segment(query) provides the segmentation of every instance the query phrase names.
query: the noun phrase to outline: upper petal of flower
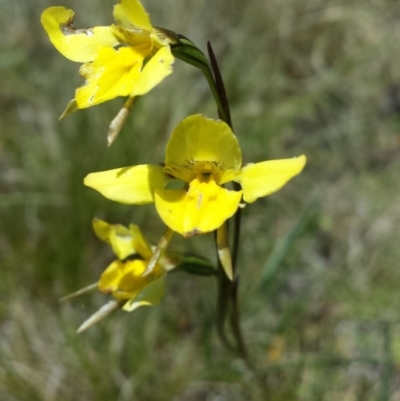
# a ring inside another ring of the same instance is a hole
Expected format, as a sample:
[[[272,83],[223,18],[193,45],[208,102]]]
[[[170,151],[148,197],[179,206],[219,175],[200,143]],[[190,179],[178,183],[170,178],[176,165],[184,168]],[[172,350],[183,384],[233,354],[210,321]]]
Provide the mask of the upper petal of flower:
[[[84,184],[98,191],[107,198],[125,204],[134,204],[138,205],[152,203],[154,200],[154,192],[155,188],[163,189],[172,179],[166,174],[161,166],[153,165],[137,165],[139,166],[128,167],[100,172],[92,173],[85,177]]]
[[[190,185],[188,192],[181,190],[162,190],[156,189],[155,194],[155,204],[158,213],[166,225],[175,231],[186,237],[190,237],[197,234],[209,232],[218,228],[237,211],[241,196],[241,191],[236,192],[228,190],[218,186],[214,181],[207,182],[201,182],[194,180]]]
[[[149,55],[154,52],[154,44],[152,40],[152,33],[151,35],[146,31],[139,29],[127,29],[120,25],[112,25],[111,28],[112,32],[117,39],[120,43],[124,43],[130,46],[134,47],[144,45],[148,45],[150,50]]]
[[[137,254],[138,252],[134,245],[133,239],[131,235],[130,230],[124,226],[119,224],[115,224],[117,225],[112,225],[110,232],[110,240],[111,246],[114,252],[119,260],[123,260],[131,255]]]
[[[111,229],[112,226],[108,223],[98,218],[94,218],[92,222],[93,229],[98,238],[103,241],[107,243],[111,243],[109,238]]]
[[[216,121],[205,117],[201,115],[193,115],[186,118],[176,126],[166,147],[166,167],[173,166],[190,168],[193,163],[199,161],[205,161],[215,163],[219,170],[226,170],[231,169],[238,170],[241,165],[241,151],[236,138],[227,124],[220,120]]]
[[[150,260],[151,257],[153,252],[151,246],[143,235],[140,229],[140,227],[134,224],[130,224],[129,227],[130,234],[132,238],[133,244],[139,255],[146,261]]]
[[[251,203],[260,197],[266,196],[281,189],[288,181],[300,173],[303,169],[306,163],[306,157],[303,155],[299,157],[288,159],[273,160],[249,165],[242,168],[242,174],[235,180],[241,184],[243,192],[243,198],[246,203]]]
[[[114,225],[97,218],[93,218],[93,228],[97,236],[102,240],[110,244],[113,248],[114,252],[121,261],[128,256],[134,254],[138,254],[145,260],[149,260],[152,255],[151,245],[146,240],[138,226],[130,223],[129,228],[118,224]]]
[[[111,27],[102,26],[86,29],[75,29],[73,25],[74,11],[61,6],[49,7],[42,13],[41,20],[43,26],[49,36],[50,40],[60,53],[70,60],[77,62],[90,62],[95,58],[99,48],[103,46],[112,47],[116,46],[119,42],[112,32]]]
[[[139,28],[148,32],[152,32],[153,28],[151,24],[149,16],[142,5],[138,0],[120,0],[119,4],[115,5],[113,13],[115,21],[120,25],[125,28],[134,30]]]
[[[117,23],[118,24],[112,28],[115,29],[114,33],[119,40],[133,46],[147,42],[150,42],[156,49],[176,42],[176,39],[168,35],[166,31],[159,28],[154,28],[151,24],[149,17],[142,5],[138,0],[121,0],[120,3],[114,6],[114,18]]]
[[[130,229],[122,225],[118,224],[113,225],[99,219],[95,218],[93,221],[93,227],[96,234],[100,239],[108,243],[112,246],[114,253],[117,255],[118,259],[122,260],[131,255],[139,253],[139,251],[135,245],[135,238],[132,234]],[[138,234],[142,237],[140,230]]]

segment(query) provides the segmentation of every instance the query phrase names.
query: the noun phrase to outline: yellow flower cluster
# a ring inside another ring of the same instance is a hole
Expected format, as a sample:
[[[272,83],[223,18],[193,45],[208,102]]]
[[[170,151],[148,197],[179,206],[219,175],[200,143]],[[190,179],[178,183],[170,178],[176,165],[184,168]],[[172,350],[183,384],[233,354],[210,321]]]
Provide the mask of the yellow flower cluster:
[[[162,297],[168,264],[164,252],[174,231],[187,238],[200,234],[217,231],[217,244],[221,263],[230,280],[234,279],[230,256],[226,222],[242,207],[279,190],[290,180],[302,171],[306,163],[306,156],[244,164],[238,141],[227,122],[207,118],[202,115],[190,115],[175,127],[167,144],[164,165],[147,164],[125,167],[102,172],[91,173],[84,180],[84,184],[96,190],[109,199],[129,205],[141,205],[153,203],[167,230],[157,247],[151,247],[144,238],[138,227],[132,224],[128,228],[120,225],[112,225],[97,219],[93,223],[95,232],[99,238],[111,245],[117,259],[108,266],[95,287],[114,298],[111,304],[103,308],[85,322],[79,330],[83,330],[116,308],[121,307],[129,312],[140,306],[157,304]],[[84,29],[78,29],[73,26],[74,14],[72,10],[60,6],[47,8],[41,16],[42,24],[53,44],[60,53],[72,61],[82,63],[79,72],[85,80],[85,84],[76,90],[74,99],[68,105],[62,116],[93,106],[120,96],[128,97],[127,109],[132,106],[135,98],[147,93],[171,73],[174,60],[173,50],[179,40],[179,36],[170,31],[153,27],[147,14],[139,0],[121,0],[114,8],[115,24]],[[197,66],[205,64],[203,59],[197,63],[192,60],[187,62]],[[189,45],[188,58],[193,50],[191,42],[186,40]],[[71,296],[84,293],[84,289]]]
[[[132,311],[142,306],[157,305],[163,296],[165,284],[165,275],[171,267],[171,260],[167,257],[160,258],[150,275],[142,276],[153,253],[152,248],[142,234],[138,225],[130,224],[129,228],[121,225],[112,225],[95,217],[93,221],[93,229],[99,238],[110,245],[117,259],[110,264],[101,275],[98,282],[63,298],[65,300],[88,292],[97,289],[103,293],[111,295],[115,300],[106,304],[81,325],[77,332],[82,332],[121,306],[124,311]]]
[[[67,58],[76,62],[84,63],[80,68],[80,74],[85,80],[85,84],[76,90],[75,97],[70,103],[62,116],[69,114],[76,110],[90,107],[120,96],[134,97],[146,94],[172,72],[172,65],[174,58],[169,45],[174,42],[166,33],[152,26],[149,17],[138,0],[123,0],[114,7],[114,17],[116,24],[85,29],[76,29],[73,25],[74,11],[61,6],[49,7],[42,13],[41,22],[51,41],[58,51]]]

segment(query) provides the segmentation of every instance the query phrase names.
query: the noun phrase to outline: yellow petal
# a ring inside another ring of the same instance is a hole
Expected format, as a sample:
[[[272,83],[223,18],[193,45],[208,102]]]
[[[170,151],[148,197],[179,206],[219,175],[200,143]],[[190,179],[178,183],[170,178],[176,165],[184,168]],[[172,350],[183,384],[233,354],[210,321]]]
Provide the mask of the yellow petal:
[[[158,50],[156,54],[146,63],[130,93],[130,96],[139,96],[147,93],[157,85],[165,78],[172,73],[172,65],[174,61],[174,58],[168,45]]]
[[[111,245],[114,252],[120,261],[126,258],[131,255],[137,254],[138,252],[134,245],[134,241],[132,236],[130,230],[122,225],[117,224],[111,226],[110,234],[109,236]]]
[[[306,158],[304,155],[294,158],[267,161],[246,166],[242,170],[242,174],[235,180],[241,184],[243,192],[243,198],[246,203],[251,203],[260,197],[266,196],[281,189],[288,181],[300,173],[303,169],[306,163]]]
[[[111,244],[115,253],[121,261],[130,255],[138,254],[145,260],[149,260],[152,255],[152,250],[150,245],[144,237],[139,227],[134,224],[129,224],[129,229],[126,227],[118,224],[112,225],[95,217],[93,220],[93,227],[96,234],[101,240]]]
[[[129,227],[130,234],[132,238],[133,244],[137,252],[144,260],[148,260],[151,258],[152,254],[152,250],[151,246],[147,241],[143,235],[138,225],[130,224]]]
[[[49,7],[42,13],[41,20],[43,26],[49,36],[50,40],[59,52],[67,58],[73,61],[80,62],[90,62],[94,59],[100,47],[104,46],[111,47],[118,45],[118,40],[113,34],[111,28],[102,26],[86,29],[76,29],[73,27],[74,11],[61,6]]]
[[[105,242],[110,243],[110,239],[109,238],[111,229],[111,225],[105,221],[102,220],[97,218],[94,218],[92,222],[93,229],[95,233],[99,239]]]
[[[221,169],[226,170],[232,169],[237,170],[241,167],[241,153],[238,142],[228,125],[220,120],[216,121],[205,117],[201,115],[192,115],[185,119],[176,126],[167,145],[166,152],[166,166],[186,166],[190,169],[190,163],[198,161],[206,161],[216,163]]]
[[[147,49],[147,55],[149,56],[154,53],[154,42],[152,39],[152,35],[147,31],[140,29],[134,28],[136,29],[131,29],[125,28],[121,25],[112,25],[111,28],[113,35],[117,38],[120,43],[124,43],[130,46],[134,47],[141,46],[145,45]]]
[[[140,205],[154,202],[154,189],[157,188],[163,189],[171,179],[166,174],[161,166],[153,165],[137,165],[139,166],[128,167],[100,172],[92,173],[85,177],[84,182],[85,185],[94,189],[101,193],[102,195],[111,200],[126,204],[133,204]]]
[[[119,260],[112,262],[102,274],[98,284],[100,291],[114,296],[117,298],[128,299],[139,293],[144,288],[148,281],[147,277],[142,277],[142,273],[144,272],[146,266],[146,262],[137,259],[131,261],[123,262]]]
[[[84,77],[86,81],[85,85],[76,90],[75,99],[79,108],[86,108],[120,96],[128,96],[132,91],[134,86],[142,75],[141,70],[144,58],[144,56],[130,47],[123,47],[117,50],[107,47],[103,47],[99,49],[97,56],[93,62],[82,65],[80,69],[80,74]]]
[[[130,299],[123,307],[124,310],[130,312],[142,306],[146,306],[157,305],[161,300],[164,294],[165,284],[165,277],[161,276],[147,285],[140,293]]]
[[[153,29],[149,17],[141,3],[137,0],[121,0],[118,4],[114,6],[114,13],[113,11],[114,18],[118,25],[122,25],[124,28],[131,29],[139,28],[151,32]]]
[[[100,291],[111,295],[119,299],[130,299],[140,294],[141,291],[152,282],[165,274],[165,272],[160,265],[157,265],[151,274],[144,276],[142,276],[148,262],[137,259],[124,262],[117,260],[112,262],[102,274],[99,281],[98,286]]]
[[[209,232],[218,228],[237,211],[241,197],[241,192],[229,191],[216,185],[214,181],[200,183],[195,179],[190,185],[188,192],[181,190],[155,190],[155,203],[157,211],[164,222],[170,228],[186,237],[190,237],[194,235]]]

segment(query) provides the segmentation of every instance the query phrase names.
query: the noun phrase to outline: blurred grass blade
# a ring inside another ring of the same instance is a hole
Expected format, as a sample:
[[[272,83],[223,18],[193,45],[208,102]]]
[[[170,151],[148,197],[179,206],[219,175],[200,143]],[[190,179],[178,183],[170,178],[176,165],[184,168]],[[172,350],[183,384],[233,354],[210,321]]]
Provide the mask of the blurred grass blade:
[[[283,238],[276,241],[275,245],[262,270],[261,278],[258,287],[260,291],[264,290],[270,281],[277,273],[282,264],[282,262],[297,238],[303,233],[306,226],[314,216],[317,210],[315,204],[309,204],[303,212],[294,226]]]

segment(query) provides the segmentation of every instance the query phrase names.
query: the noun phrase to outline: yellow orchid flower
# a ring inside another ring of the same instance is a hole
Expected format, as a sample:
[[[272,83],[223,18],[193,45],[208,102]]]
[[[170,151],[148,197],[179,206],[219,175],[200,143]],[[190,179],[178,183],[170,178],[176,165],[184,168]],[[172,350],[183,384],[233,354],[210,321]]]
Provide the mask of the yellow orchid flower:
[[[69,104],[61,117],[79,109],[90,107],[119,96],[128,96],[132,98],[142,95],[148,92],[172,72],[171,66],[174,60],[169,45],[175,41],[165,31],[152,26],[148,15],[138,0],[121,0],[114,8],[113,14],[116,24],[85,29],[76,29],[73,25],[74,11],[61,6],[49,7],[42,13],[41,20],[43,26],[49,36],[50,40],[60,53],[72,61],[84,63],[80,69],[80,73],[85,80],[85,84],[76,90],[75,97]]]
[[[143,274],[153,253],[152,248],[143,236],[138,226],[130,224],[129,228],[121,225],[111,225],[99,219],[93,219],[93,227],[96,235],[102,240],[110,244],[118,259],[112,262],[101,275],[98,282],[61,299],[63,301],[97,289],[106,294],[112,295],[115,299],[102,307],[81,325],[78,332],[85,330],[115,310],[122,307],[125,311],[132,311],[141,306],[158,304],[163,296],[165,284],[164,280],[166,272],[172,267],[168,258],[161,258],[155,265],[151,273],[145,276]]]
[[[143,236],[138,225],[130,224],[129,228],[121,225],[111,225],[106,222],[99,219],[94,219],[93,223],[93,227],[96,234],[100,239],[110,244],[118,259],[111,263],[102,274],[98,283],[99,290],[104,293],[109,294],[118,299],[127,300],[131,300],[128,306],[124,306],[124,310],[132,310],[132,303],[136,300],[137,296],[148,284],[165,275],[165,269],[158,263],[152,271],[153,274],[142,278],[142,275],[153,252],[151,247]]]
[[[302,171],[306,163],[305,155],[289,159],[273,160],[253,164],[243,165],[240,147],[236,138],[227,124],[219,120],[212,120],[198,114],[188,117],[178,124],[171,136],[166,148],[165,166],[151,165],[142,165],[122,168],[89,174],[84,180],[84,184],[98,191],[107,198],[122,203],[140,205],[154,202],[158,213],[168,227],[186,237],[209,232],[222,227],[223,223],[236,212],[243,196],[244,203],[252,203],[261,197],[269,195],[277,191]],[[232,181],[239,183],[242,189],[237,191],[227,189],[222,186]],[[173,189],[167,186],[174,180],[179,180],[185,183],[182,189]]]

